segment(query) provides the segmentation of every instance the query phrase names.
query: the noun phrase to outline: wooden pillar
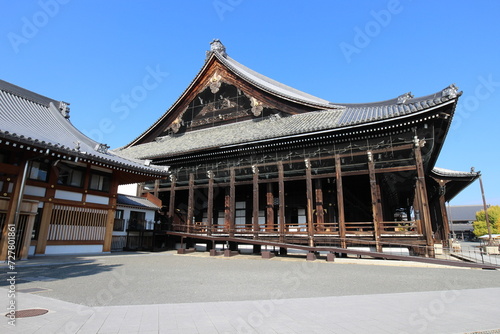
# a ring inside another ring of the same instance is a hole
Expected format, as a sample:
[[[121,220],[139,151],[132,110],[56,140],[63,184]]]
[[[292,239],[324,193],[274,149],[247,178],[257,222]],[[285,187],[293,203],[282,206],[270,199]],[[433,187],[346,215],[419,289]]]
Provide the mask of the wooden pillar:
[[[213,219],[213,208],[214,202],[213,204],[214,198],[213,194],[214,180],[214,175],[212,171],[209,171],[207,175],[209,179],[208,184],[208,195],[207,202],[208,200],[207,211],[207,220],[206,225],[207,235],[211,235],[212,233]]]
[[[305,159],[306,175],[306,194],[307,204],[306,213],[308,230],[309,246],[314,248],[314,234],[315,228],[314,230],[313,207],[313,195],[312,182],[311,167],[309,159]]]
[[[449,236],[450,232],[449,227],[449,221],[448,214],[446,208],[446,201],[445,197],[446,191],[446,183],[448,183],[448,181],[440,180],[438,182],[441,188],[440,196],[439,199],[439,203],[442,217],[443,227],[443,232],[442,243],[443,247],[449,247],[451,246],[449,240],[450,242]]]
[[[316,222],[317,230],[320,231],[325,231],[324,222],[325,224],[324,213],[324,205],[323,194],[322,183],[321,179],[316,179],[315,182],[315,196]]]
[[[155,180],[154,184],[154,188],[153,193],[155,197],[158,197],[160,185],[160,179],[156,179],[158,180]]]
[[[268,232],[274,230],[274,201],[273,188],[273,184],[271,183],[267,183],[266,204],[266,231]]]
[[[174,175],[170,175],[170,179],[171,183],[170,191],[169,206],[168,217],[171,223],[173,224],[175,211],[175,194],[176,180],[176,176]]]
[[[143,183],[139,183],[136,191],[136,196],[140,197],[140,195],[141,197],[144,191],[144,183],[142,182]],[[88,180],[84,180],[84,184],[88,184],[89,183],[85,183],[86,182],[88,182]]]
[[[231,228],[231,217],[230,204],[231,200],[230,196],[230,192],[228,188],[225,188],[224,207],[224,231],[228,234]]]
[[[18,175],[17,175],[15,180],[13,189],[11,193],[5,220],[2,230],[2,234],[0,240],[0,261],[6,261],[8,254],[8,239],[9,225],[11,226],[15,224],[15,219],[17,207],[17,203],[22,191],[23,185],[22,183],[23,179],[23,174],[27,167],[28,161],[24,160],[20,167]]]
[[[105,234],[103,244],[103,252],[111,252],[112,238],[114,223],[116,207],[118,187],[118,180],[116,176],[117,175],[113,175],[113,182],[111,186],[110,193],[113,194],[109,199],[109,205],[112,207],[108,211]]]
[[[259,176],[259,171],[257,167],[256,166],[252,166],[253,176],[253,203],[252,208],[253,226],[253,230],[254,234],[253,235],[254,239],[258,238],[258,231],[260,231],[259,220],[259,186],[258,182]]]
[[[419,192],[420,206],[420,213],[423,224],[424,229],[424,233],[426,240],[426,245],[430,248],[428,253],[430,257],[434,257],[434,244],[432,232],[432,228],[426,187],[425,176],[423,165],[423,161],[421,153],[421,144],[417,137],[415,137],[415,148],[414,148],[418,179],[417,180],[417,191]]]
[[[234,237],[235,227],[235,199],[236,195],[235,182],[235,171],[234,167],[230,167],[230,198],[229,215],[230,219],[229,226],[230,229],[229,234],[230,237]]]
[[[19,253],[18,260],[27,260],[29,255],[29,251],[31,243],[32,232],[36,214],[37,216],[38,201],[32,201],[28,200],[23,202],[21,206],[23,214],[28,216],[25,225],[23,234],[19,240],[20,240],[21,249],[19,249]],[[15,245],[18,247],[20,245]]]
[[[35,251],[35,255],[39,254],[45,254],[46,247],[47,243],[48,233],[53,210],[54,204],[50,202],[45,202],[43,207],[39,230],[37,243]]]
[[[187,220],[187,231],[188,233],[193,232],[193,227],[194,207],[194,173],[190,173],[189,175],[189,179],[188,188],[189,186],[188,195],[188,201]]]
[[[336,154],[335,159],[336,186],[337,197],[338,215],[339,233],[341,240],[341,247],[346,249],[346,239],[345,241],[346,236],[345,219],[344,209],[343,190],[342,181],[341,162],[340,157]]]
[[[279,194],[279,203],[278,214],[279,220],[278,218],[279,226],[279,241],[282,242],[284,241],[285,229],[285,200],[284,179],[284,175],[283,162],[279,160],[278,165],[278,172]]]
[[[443,236],[442,241],[443,247],[450,247],[449,236],[450,232],[449,227],[448,215],[446,209],[445,199],[444,195],[441,195],[439,200],[440,202],[440,209],[442,213],[443,227]]]
[[[106,222],[106,226],[104,239],[103,246],[103,252],[111,252],[112,236],[113,229],[115,214],[115,209],[108,209],[108,212]]]
[[[421,216],[420,193],[417,186],[418,181],[416,181],[415,187],[415,191],[413,204],[415,215],[415,220],[417,227],[417,233],[423,235],[424,235],[424,229],[423,229]],[[417,213],[418,211],[418,215],[417,217]]]
[[[378,186],[376,178],[375,170],[375,166],[373,160],[372,152],[368,152],[368,164],[370,184],[371,195],[372,205],[372,213],[374,228],[374,237],[377,251],[380,252],[383,250],[380,244],[380,225],[381,221],[380,218],[381,214],[380,209],[380,199],[378,190]]]

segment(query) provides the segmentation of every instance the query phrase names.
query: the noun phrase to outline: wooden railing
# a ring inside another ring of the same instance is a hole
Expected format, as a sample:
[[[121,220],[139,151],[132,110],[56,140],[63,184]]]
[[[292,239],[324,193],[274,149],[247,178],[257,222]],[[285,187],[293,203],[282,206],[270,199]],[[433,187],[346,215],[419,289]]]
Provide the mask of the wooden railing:
[[[418,235],[417,224],[414,220],[409,222],[381,222],[378,226],[378,233],[386,235]],[[202,234],[226,234],[230,232],[225,224],[214,224],[208,227],[206,222],[198,222],[188,225],[175,225],[171,228],[175,231]],[[275,224],[270,226],[264,223],[258,225],[258,229],[254,231],[253,224],[239,224],[234,226],[232,232],[238,234],[258,233],[261,234],[280,234],[279,225]],[[375,231],[373,222],[345,222],[345,230],[347,235],[366,236],[374,236]],[[313,233],[316,235],[330,235],[337,236],[340,234],[339,227],[339,223],[329,223],[315,224]],[[284,230],[284,235],[301,235],[308,234],[308,228],[306,224],[286,224]]]
[[[418,234],[417,221],[394,221],[392,222],[382,222],[379,226],[379,230],[381,234],[403,234],[405,235]]]
[[[373,222],[345,222],[345,226],[346,234],[365,235],[373,235],[374,230],[374,226]]]

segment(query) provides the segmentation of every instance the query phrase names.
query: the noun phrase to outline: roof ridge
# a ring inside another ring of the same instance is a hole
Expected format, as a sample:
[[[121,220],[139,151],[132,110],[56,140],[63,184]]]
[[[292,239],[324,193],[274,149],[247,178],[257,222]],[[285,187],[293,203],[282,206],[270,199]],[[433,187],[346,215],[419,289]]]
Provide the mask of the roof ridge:
[[[56,100],[34,92],[11,83],[0,79],[0,89],[6,92],[31,102],[39,104],[48,108],[51,102],[55,105],[59,104],[61,101]]]
[[[287,91],[291,94],[299,95],[297,96],[287,96],[292,100],[303,103],[319,105],[332,108],[341,107],[327,100],[308,93],[293,87],[271,78],[256,71],[242,64],[230,56],[224,56],[218,52],[214,52],[217,58],[232,70],[236,72],[251,83],[264,90],[269,90],[282,97],[287,97],[283,94]],[[242,70],[248,72],[248,74],[255,76],[258,79],[275,86],[275,88],[267,86],[255,81],[253,78],[248,77]],[[281,89],[279,88],[286,90],[281,92],[276,89]]]

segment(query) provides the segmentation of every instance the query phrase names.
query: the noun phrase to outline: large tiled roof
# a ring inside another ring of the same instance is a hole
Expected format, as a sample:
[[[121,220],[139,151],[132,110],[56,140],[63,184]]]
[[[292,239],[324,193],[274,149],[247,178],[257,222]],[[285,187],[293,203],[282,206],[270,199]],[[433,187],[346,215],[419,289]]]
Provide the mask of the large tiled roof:
[[[4,81],[0,79],[0,141],[21,143],[27,146],[31,146],[54,151],[81,159],[88,159],[99,163],[105,166],[119,167],[131,171],[159,175],[167,175],[165,170],[158,168],[145,166],[143,161],[123,157],[112,151],[108,151],[99,143],[86,136],[74,127],[69,120],[69,111],[68,104],[51,99],[32,92]]]
[[[474,182],[480,176],[480,172],[471,171],[467,172],[458,171],[435,167],[431,171],[430,175],[436,179],[446,180],[445,187],[445,197],[446,201],[450,201],[464,189]]]
[[[273,116],[259,121],[249,120],[222,126],[187,132],[181,135],[158,137],[155,141],[126,148],[117,152],[134,158],[149,159],[172,156],[209,149],[214,149],[226,146],[281,138],[289,136],[305,135],[322,131],[332,131],[355,127],[360,125],[378,122],[383,122],[416,114],[426,111],[433,107],[456,101],[456,89],[449,87],[438,93],[420,98],[414,98],[408,95],[388,101],[368,104],[346,104],[342,108],[316,111],[282,117]],[[451,89],[453,94],[446,93]]]
[[[150,128],[146,130],[127,146],[126,152],[130,157],[158,155],[150,151],[150,147],[142,146],[150,153],[140,155],[128,153],[137,150],[131,148],[140,142],[153,129],[160,125],[175,108],[182,98],[188,94],[197,80],[207,68],[212,59],[216,59],[237,76],[254,86],[277,97],[307,106],[309,111],[312,106],[323,113],[308,116],[294,115],[293,120],[287,118],[286,122],[293,123],[293,127],[287,124],[288,132],[268,130],[259,135],[256,129],[258,122],[249,122],[236,125],[232,129],[244,132],[235,132],[231,134],[231,130],[220,127],[216,128],[217,137],[221,138],[221,142],[213,142],[213,138],[206,143],[203,139],[200,143],[192,142],[188,138],[197,136],[193,134],[183,135],[184,139],[176,139],[160,138],[161,143],[167,141],[172,144],[179,145],[186,148],[185,152],[189,152],[189,149],[200,149],[240,143],[246,140],[260,140],[285,135],[292,135],[317,130],[311,130],[311,126],[304,121],[321,122],[330,117],[324,124],[315,124],[322,129],[331,129],[384,120],[417,113],[424,110],[456,100],[461,94],[456,87],[452,85],[434,94],[415,99],[411,93],[406,93],[396,98],[390,100],[372,103],[348,104],[331,102],[298,90],[263,75],[245,66],[228,56],[222,43],[218,40],[213,40],[211,50],[207,52],[207,57],[204,65],[188,87],[179,98]],[[168,148],[164,152],[168,155],[173,152],[176,148]],[[201,130],[207,135],[211,131]],[[219,135],[220,130],[223,134]]]
[[[432,172],[435,176],[447,178],[456,178],[475,179],[479,176],[480,172],[471,171],[469,172],[458,171],[447,169],[436,167],[434,167],[432,171]]]
[[[213,40],[211,49],[207,54],[207,58],[204,66],[190,85],[174,105],[147,130],[126,147],[116,150],[121,154],[134,158],[152,158],[167,157],[209,149],[216,149],[221,147],[275,139],[291,136],[304,135],[320,131],[334,131],[358,126],[371,123],[380,123],[421,113],[439,106],[455,103],[461,94],[455,86],[451,85],[443,90],[431,95],[415,98],[410,92],[390,100],[372,103],[348,104],[330,102],[303,92],[278,82],[252,70],[228,56],[222,43],[218,40]],[[247,121],[205,129],[191,131],[178,135],[159,137],[153,142],[138,144],[150,130],[158,126],[190,90],[197,79],[203,73],[210,62],[215,58],[238,77],[259,88],[280,98],[302,104],[308,107],[316,107],[318,111],[302,113],[279,118],[274,117],[258,121]]]
[[[476,213],[479,211],[484,210],[484,205],[462,205],[460,206],[451,206],[447,208],[448,215],[450,220],[455,221],[476,221]]]
[[[263,75],[245,66],[228,56],[214,51],[214,55],[230,70],[236,74],[241,78],[254,85],[274,95],[276,95],[288,100],[305,104],[316,106],[320,108],[334,108],[335,105],[326,100],[320,98],[301,91],[281,83]]]

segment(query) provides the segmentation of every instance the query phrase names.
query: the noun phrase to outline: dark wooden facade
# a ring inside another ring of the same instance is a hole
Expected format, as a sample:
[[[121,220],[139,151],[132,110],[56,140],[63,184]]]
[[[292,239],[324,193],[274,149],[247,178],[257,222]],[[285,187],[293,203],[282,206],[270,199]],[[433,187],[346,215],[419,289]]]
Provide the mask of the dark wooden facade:
[[[417,98],[408,93],[389,101],[367,104],[336,104],[300,92],[254,72],[228,57],[221,43],[216,39],[201,71],[175,104],[150,128],[124,149],[122,153],[135,158],[150,159],[157,164],[170,166],[171,178],[141,185],[140,193],[152,192],[162,200],[175,229],[193,234],[224,235],[308,245],[336,245],[344,248],[357,243],[368,245],[378,251],[395,244],[423,245],[430,256],[435,242],[446,244],[448,237],[446,212],[443,205],[451,196],[445,193],[444,177],[460,190],[476,178],[474,172],[455,175],[443,172],[439,176],[433,169],[447,132],[460,94],[453,85],[433,95]]]

